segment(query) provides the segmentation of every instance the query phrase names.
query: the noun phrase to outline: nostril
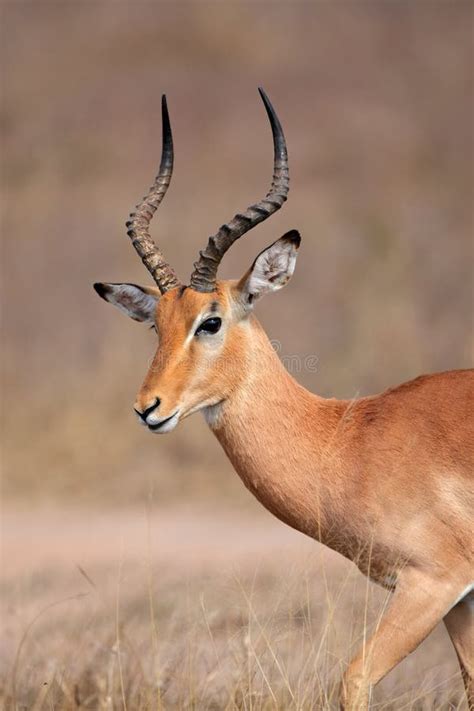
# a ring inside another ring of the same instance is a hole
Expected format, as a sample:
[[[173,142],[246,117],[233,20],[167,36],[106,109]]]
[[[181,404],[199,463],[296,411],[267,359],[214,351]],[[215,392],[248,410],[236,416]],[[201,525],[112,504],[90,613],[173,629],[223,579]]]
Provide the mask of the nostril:
[[[144,410],[143,415],[144,419],[146,419],[148,415],[152,413],[160,404],[160,399],[157,397],[154,402],[154,403]]]
[[[135,408],[134,409],[134,410],[139,417],[145,422],[149,414],[150,414],[159,406],[161,402],[159,398],[156,398],[152,405],[151,405],[142,411],[142,412]]]

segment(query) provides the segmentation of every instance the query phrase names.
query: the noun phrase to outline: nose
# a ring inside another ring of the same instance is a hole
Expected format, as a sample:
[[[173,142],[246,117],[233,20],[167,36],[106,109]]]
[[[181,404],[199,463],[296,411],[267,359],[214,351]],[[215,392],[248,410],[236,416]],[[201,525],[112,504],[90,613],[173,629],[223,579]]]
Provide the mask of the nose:
[[[146,424],[147,418],[155,409],[159,407],[161,401],[157,396],[149,406],[142,410],[138,409],[134,406],[134,410],[141,420]]]

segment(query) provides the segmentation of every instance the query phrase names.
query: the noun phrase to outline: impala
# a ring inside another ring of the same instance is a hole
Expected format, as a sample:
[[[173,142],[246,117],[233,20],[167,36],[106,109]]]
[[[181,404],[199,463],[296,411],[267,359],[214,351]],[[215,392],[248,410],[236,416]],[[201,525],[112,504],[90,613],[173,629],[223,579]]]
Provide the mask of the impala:
[[[243,482],[267,509],[287,524],[341,553],[374,581],[392,591],[390,604],[371,639],[350,663],[341,683],[341,704],[344,709],[368,709],[372,687],[422,642],[440,620],[444,620],[459,659],[470,709],[474,709],[473,570],[474,370],[460,370],[422,376],[377,395],[353,400],[325,399],[307,391],[287,373],[254,314],[255,303],[264,295],[282,288],[293,274],[301,235],[292,229],[259,254],[247,272],[239,280],[219,281],[216,274],[222,257],[237,239],[278,210],[286,200],[289,188],[287,151],[281,124],[265,92],[260,91],[273,133],[275,174],[267,196],[219,228],[195,262],[189,285],[182,284],[149,235],[149,225],[169,186],[173,165],[173,145],[166,100],[162,98],[163,146],[158,177],[127,223],[129,237],[156,284],[152,287],[132,284],[95,283],[96,293],[134,319],[154,325],[160,343],[133,407],[140,423],[156,434],[170,432],[188,415],[200,410]]]

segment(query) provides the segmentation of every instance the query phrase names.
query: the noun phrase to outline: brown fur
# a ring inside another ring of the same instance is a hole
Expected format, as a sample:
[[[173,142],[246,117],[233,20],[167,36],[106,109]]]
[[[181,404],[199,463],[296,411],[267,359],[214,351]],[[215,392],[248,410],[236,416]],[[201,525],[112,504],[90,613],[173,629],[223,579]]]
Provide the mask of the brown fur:
[[[467,679],[472,679],[473,655],[465,638],[469,631],[456,626],[456,603],[473,580],[474,438],[474,371],[455,371],[423,376],[375,396],[351,401],[324,399],[305,390],[286,372],[254,315],[246,313],[240,297],[241,282],[219,282],[216,294],[173,290],[164,295],[157,306],[156,323],[161,343],[135,405],[143,411],[155,397],[161,398],[160,416],[169,416],[179,407],[182,418],[203,408],[213,431],[245,485],[264,506],[284,522],[342,553],[375,581],[396,591],[389,611],[364,652],[353,661],[345,677],[342,698],[348,709],[366,708],[371,686],[414,648],[449,611],[450,632]],[[215,301],[224,324],[217,347],[188,337],[195,319]]]

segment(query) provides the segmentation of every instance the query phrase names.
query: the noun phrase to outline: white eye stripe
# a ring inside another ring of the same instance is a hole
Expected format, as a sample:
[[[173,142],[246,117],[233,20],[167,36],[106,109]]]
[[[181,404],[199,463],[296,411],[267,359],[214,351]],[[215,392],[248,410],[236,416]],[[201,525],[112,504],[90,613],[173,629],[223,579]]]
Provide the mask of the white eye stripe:
[[[187,346],[193,339],[196,331],[199,326],[205,319],[204,317],[203,319],[203,314],[202,313],[198,315],[194,321],[192,326],[186,338],[185,343],[184,345]],[[207,312],[202,312],[205,313]]]
[[[184,346],[188,345],[193,339],[195,335],[198,328],[207,320],[211,318],[223,318],[216,312],[212,312],[204,311],[196,318],[185,340]]]

